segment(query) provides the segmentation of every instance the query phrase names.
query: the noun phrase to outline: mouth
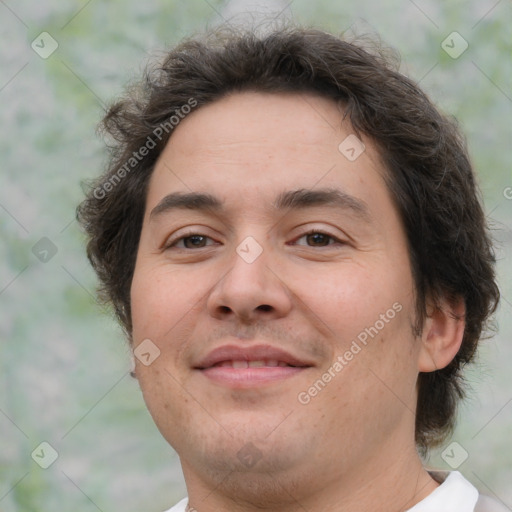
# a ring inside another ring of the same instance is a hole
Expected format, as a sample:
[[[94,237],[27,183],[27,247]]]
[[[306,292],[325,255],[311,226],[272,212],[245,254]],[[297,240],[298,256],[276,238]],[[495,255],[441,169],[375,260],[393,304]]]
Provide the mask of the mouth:
[[[226,360],[215,364],[211,368],[217,367],[230,368],[240,369],[241,368],[258,368],[271,367],[269,368],[278,367],[297,367],[287,363],[283,361],[273,360]]]
[[[230,345],[220,347],[214,350],[194,368],[215,383],[234,388],[249,388],[264,385],[291,378],[313,366],[311,362],[299,358],[279,348],[263,345],[244,347]]]

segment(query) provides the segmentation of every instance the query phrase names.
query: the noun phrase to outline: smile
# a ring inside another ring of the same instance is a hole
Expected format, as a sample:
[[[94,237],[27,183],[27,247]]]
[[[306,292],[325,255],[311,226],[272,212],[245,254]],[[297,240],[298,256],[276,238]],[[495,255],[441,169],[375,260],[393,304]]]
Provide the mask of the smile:
[[[270,365],[266,366],[264,361],[225,361],[214,366],[200,370],[204,376],[218,384],[234,388],[251,388],[284,380],[292,377],[306,370],[308,367],[295,367],[283,362],[269,361],[271,363],[278,363],[272,366]]]
[[[228,344],[216,348],[202,358],[194,368],[211,381],[221,385],[233,388],[249,388],[274,383],[290,378],[309,368],[313,365],[312,361],[299,355],[294,355],[279,347],[263,344],[244,346]]]
[[[228,361],[223,361],[216,364],[212,367],[241,368],[252,368],[275,367],[293,367],[293,366],[283,361],[273,360],[253,360],[249,361],[245,360],[232,360]]]

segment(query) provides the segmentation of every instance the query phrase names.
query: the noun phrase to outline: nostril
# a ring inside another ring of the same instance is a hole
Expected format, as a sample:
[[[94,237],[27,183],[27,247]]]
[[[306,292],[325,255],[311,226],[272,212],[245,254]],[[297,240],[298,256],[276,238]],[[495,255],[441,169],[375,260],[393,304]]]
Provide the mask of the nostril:
[[[261,305],[257,308],[262,310],[265,311],[270,311],[272,310],[272,306],[268,305]]]

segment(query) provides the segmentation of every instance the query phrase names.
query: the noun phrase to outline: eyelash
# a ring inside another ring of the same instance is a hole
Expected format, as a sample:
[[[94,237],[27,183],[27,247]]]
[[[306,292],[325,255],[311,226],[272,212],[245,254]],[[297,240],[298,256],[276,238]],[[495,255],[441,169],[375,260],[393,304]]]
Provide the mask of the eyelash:
[[[212,238],[197,232],[191,231],[186,233],[178,238],[165,245],[164,250],[175,248],[176,244],[188,238],[196,236],[210,239]],[[344,242],[340,240],[336,237],[327,232],[321,230],[315,229],[311,229],[295,239],[295,241],[313,234],[318,234],[323,235],[333,240],[339,244],[344,244]],[[325,246],[307,246],[310,247],[327,247],[335,244],[330,243]],[[188,251],[193,249],[184,247],[180,247],[179,250],[184,250]],[[197,249],[203,249],[209,246],[200,247]]]

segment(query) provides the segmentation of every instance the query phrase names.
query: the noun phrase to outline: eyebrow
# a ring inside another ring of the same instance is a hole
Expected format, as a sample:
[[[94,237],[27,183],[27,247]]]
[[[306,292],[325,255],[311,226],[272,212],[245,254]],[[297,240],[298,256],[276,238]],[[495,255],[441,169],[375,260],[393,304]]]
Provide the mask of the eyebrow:
[[[329,206],[349,211],[366,221],[370,221],[370,213],[367,204],[361,200],[338,189],[326,188],[317,190],[307,189],[299,189],[281,192],[277,197],[272,205],[272,210],[277,212],[322,206]],[[217,214],[222,212],[224,208],[224,202],[219,198],[211,194],[195,192],[175,192],[165,196],[152,210],[150,214],[150,219],[177,209],[189,209],[206,212],[211,211]]]

